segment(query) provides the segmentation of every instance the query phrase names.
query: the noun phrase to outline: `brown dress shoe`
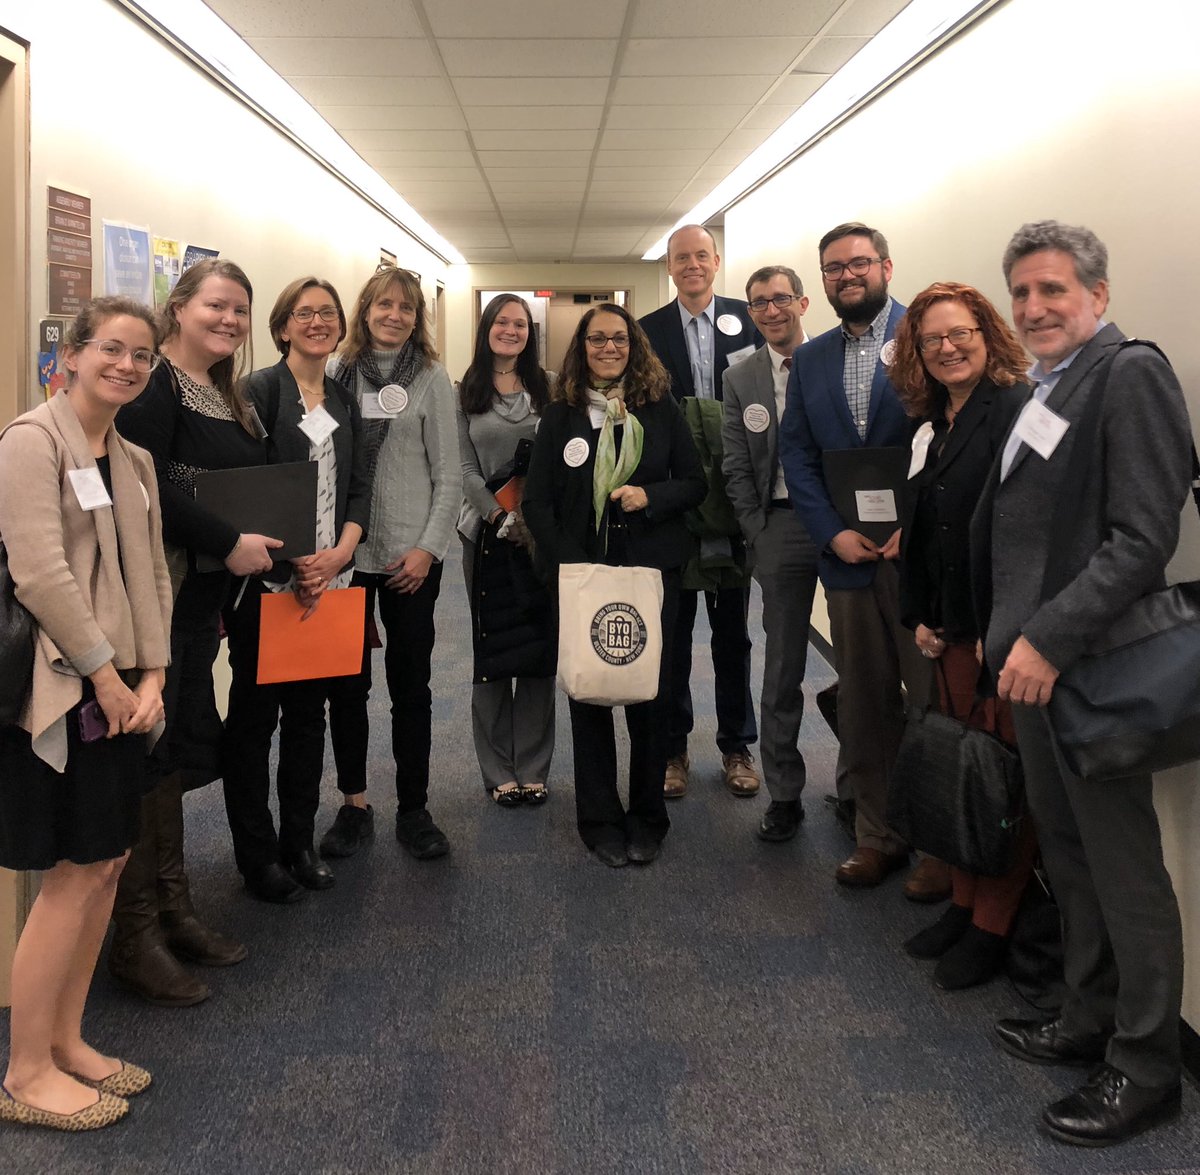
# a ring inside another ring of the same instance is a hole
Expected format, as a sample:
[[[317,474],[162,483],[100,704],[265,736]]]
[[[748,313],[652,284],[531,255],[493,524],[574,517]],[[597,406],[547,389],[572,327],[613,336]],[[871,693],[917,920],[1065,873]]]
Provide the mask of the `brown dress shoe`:
[[[903,890],[905,899],[925,905],[940,902],[950,897],[952,886],[949,866],[943,861],[929,857],[923,857],[906,881]]]
[[[761,780],[753,765],[753,757],[747,749],[723,755],[724,783],[733,795],[741,797],[753,796],[759,791]]]
[[[689,759],[686,753],[682,755],[669,758],[667,762],[664,781],[664,796],[669,799],[680,798],[686,793],[689,781]]]
[[[889,874],[905,866],[908,861],[908,852],[886,854],[874,848],[862,846],[856,849],[854,853],[837,868],[834,879],[840,884],[851,887],[873,887],[879,885]]]

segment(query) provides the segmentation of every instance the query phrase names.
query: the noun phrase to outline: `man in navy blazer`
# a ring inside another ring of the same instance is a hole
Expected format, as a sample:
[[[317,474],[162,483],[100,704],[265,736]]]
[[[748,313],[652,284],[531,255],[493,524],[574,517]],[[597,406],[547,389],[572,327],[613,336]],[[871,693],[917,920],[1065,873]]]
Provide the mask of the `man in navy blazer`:
[[[836,871],[836,881],[848,886],[874,886],[908,861],[908,847],[889,827],[885,817],[888,780],[904,728],[902,681],[911,696],[924,702],[931,688],[931,672],[900,620],[898,594],[899,528],[881,548],[846,523],[834,507],[823,475],[822,456],[827,451],[867,447],[910,447],[913,428],[885,371],[891,341],[905,309],[887,294],[893,267],[884,235],[860,222],[850,222],[828,231],[820,242],[819,254],[825,293],[842,323],[795,351],[780,434],[780,455],[791,500],[819,552],[818,572],[827,594],[834,657],[838,674],[839,769],[856,804],[856,851]],[[949,872],[941,863],[925,857],[905,886],[905,895],[916,901],[938,901],[949,893]]]
[[[699,225],[686,225],[675,230],[668,241],[667,268],[677,291],[678,298],[639,320],[656,354],[668,372],[674,397],[722,400],[722,376],[730,365],[749,357],[764,340],[754,325],[745,302],[712,294],[720,261],[711,232]],[[750,683],[751,644],[747,628],[749,585],[704,592],[712,636],[718,747],[722,754],[725,784],[734,795],[747,796],[757,793],[761,782],[748,747],[758,740]],[[685,590],[681,594],[673,647],[668,765],[664,785],[668,799],[683,796],[688,784],[687,738],[694,726],[690,687],[692,639],[698,592]]]

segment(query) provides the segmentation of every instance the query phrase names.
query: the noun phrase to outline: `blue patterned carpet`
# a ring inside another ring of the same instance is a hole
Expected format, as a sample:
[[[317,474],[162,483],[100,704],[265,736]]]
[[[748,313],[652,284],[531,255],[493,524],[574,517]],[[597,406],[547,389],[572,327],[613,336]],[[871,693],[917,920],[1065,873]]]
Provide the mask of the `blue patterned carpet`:
[[[252,957],[238,968],[204,973],[214,998],[191,1010],[150,1009],[121,994],[101,968],[89,1009],[88,1033],[99,1045],[151,1068],[157,1082],[122,1125],[94,1136],[62,1136],[0,1127],[0,1171],[7,1173],[305,1173],[658,1172],[835,1173],[1200,1172],[1200,1103],[1189,1085],[1181,1122],[1109,1152],[1083,1153],[1040,1138],[1034,1127],[1039,1107],[1070,1089],[1075,1073],[1024,1066],[988,1045],[989,1022],[1023,1009],[1005,983],[949,996],[932,988],[928,967],[901,953],[900,942],[932,916],[901,899],[899,876],[877,891],[856,894],[835,887],[831,874],[850,846],[820,802],[830,787],[835,746],[814,707],[804,729],[810,772],[807,822],[789,845],[763,845],[751,835],[767,799],[734,800],[719,785],[705,619],[698,620],[692,791],[670,809],[674,826],[659,861],[645,869],[607,870],[588,856],[574,833],[566,705],[561,706],[552,801],[541,809],[502,810],[484,800],[474,763],[469,720],[469,631],[458,563],[447,568],[439,614],[432,811],[454,844],[449,858],[423,865],[405,857],[391,836],[390,764],[382,703],[373,751],[378,842],[337,869],[337,887],[288,909],[264,906],[245,897],[234,871],[218,788],[188,797],[189,870],[202,913],[249,944]],[[330,781],[318,828],[327,826],[337,803]],[[830,680],[816,657],[809,677],[815,690]]]

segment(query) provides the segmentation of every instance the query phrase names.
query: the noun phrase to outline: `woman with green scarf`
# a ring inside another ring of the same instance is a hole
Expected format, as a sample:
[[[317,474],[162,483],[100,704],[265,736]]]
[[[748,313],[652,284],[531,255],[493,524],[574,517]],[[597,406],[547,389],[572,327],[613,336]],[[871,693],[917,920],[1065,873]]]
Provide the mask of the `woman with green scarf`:
[[[553,584],[561,563],[589,563],[651,567],[661,570],[664,590],[662,620],[664,642],[657,699],[624,707],[630,740],[629,807],[623,808],[618,791],[615,734],[611,707],[570,701],[578,830],[585,844],[608,866],[652,862],[669,827],[663,792],[666,757],[667,672],[682,566],[690,550],[683,514],[703,499],[706,485],[697,451],[669,390],[669,377],[651,350],[642,329],[623,307],[604,302],[583,315],[566,353],[552,402],[544,412],[534,446],[523,499],[524,519],[535,540],[538,566]]]

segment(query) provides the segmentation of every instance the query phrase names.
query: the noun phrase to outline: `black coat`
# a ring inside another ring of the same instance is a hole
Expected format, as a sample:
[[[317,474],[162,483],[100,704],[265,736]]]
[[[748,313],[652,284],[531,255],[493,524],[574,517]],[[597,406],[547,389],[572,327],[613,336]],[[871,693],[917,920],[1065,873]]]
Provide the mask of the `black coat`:
[[[900,602],[902,623],[913,630],[920,624],[943,630],[948,641],[976,641],[980,632],[972,601],[969,549],[970,522],[994,461],[998,459],[1012,423],[1029,390],[1024,384],[1002,389],[985,379],[975,388],[949,431],[945,422],[946,395],[942,392],[925,420],[934,423],[935,433],[924,468],[909,482],[904,511],[900,569]]]
[[[593,471],[598,430],[593,430],[587,413],[559,400],[545,409],[534,446],[521,509],[535,540],[539,570],[553,581],[560,563],[611,562],[669,570],[683,565],[693,548],[682,514],[703,500],[706,490],[703,471],[695,445],[675,401],[668,397],[631,410],[644,427],[642,459],[626,484],[645,489],[649,505],[643,510],[620,515],[616,522],[624,524],[621,541],[611,543],[607,555],[604,549],[605,526],[596,532],[593,502]],[[566,445],[577,437],[588,443],[587,459],[577,467],[570,467],[563,458]]]
[[[675,399],[696,395],[689,356],[677,299],[639,319],[639,324],[645,332],[652,348],[671,378],[671,392]],[[747,303],[739,299],[714,296],[714,369],[713,384],[715,399],[723,399],[723,375],[728,366],[728,355],[749,346],[760,347],[765,341],[750,318]],[[721,315],[731,315],[741,322],[741,332],[728,336],[715,325]]]

